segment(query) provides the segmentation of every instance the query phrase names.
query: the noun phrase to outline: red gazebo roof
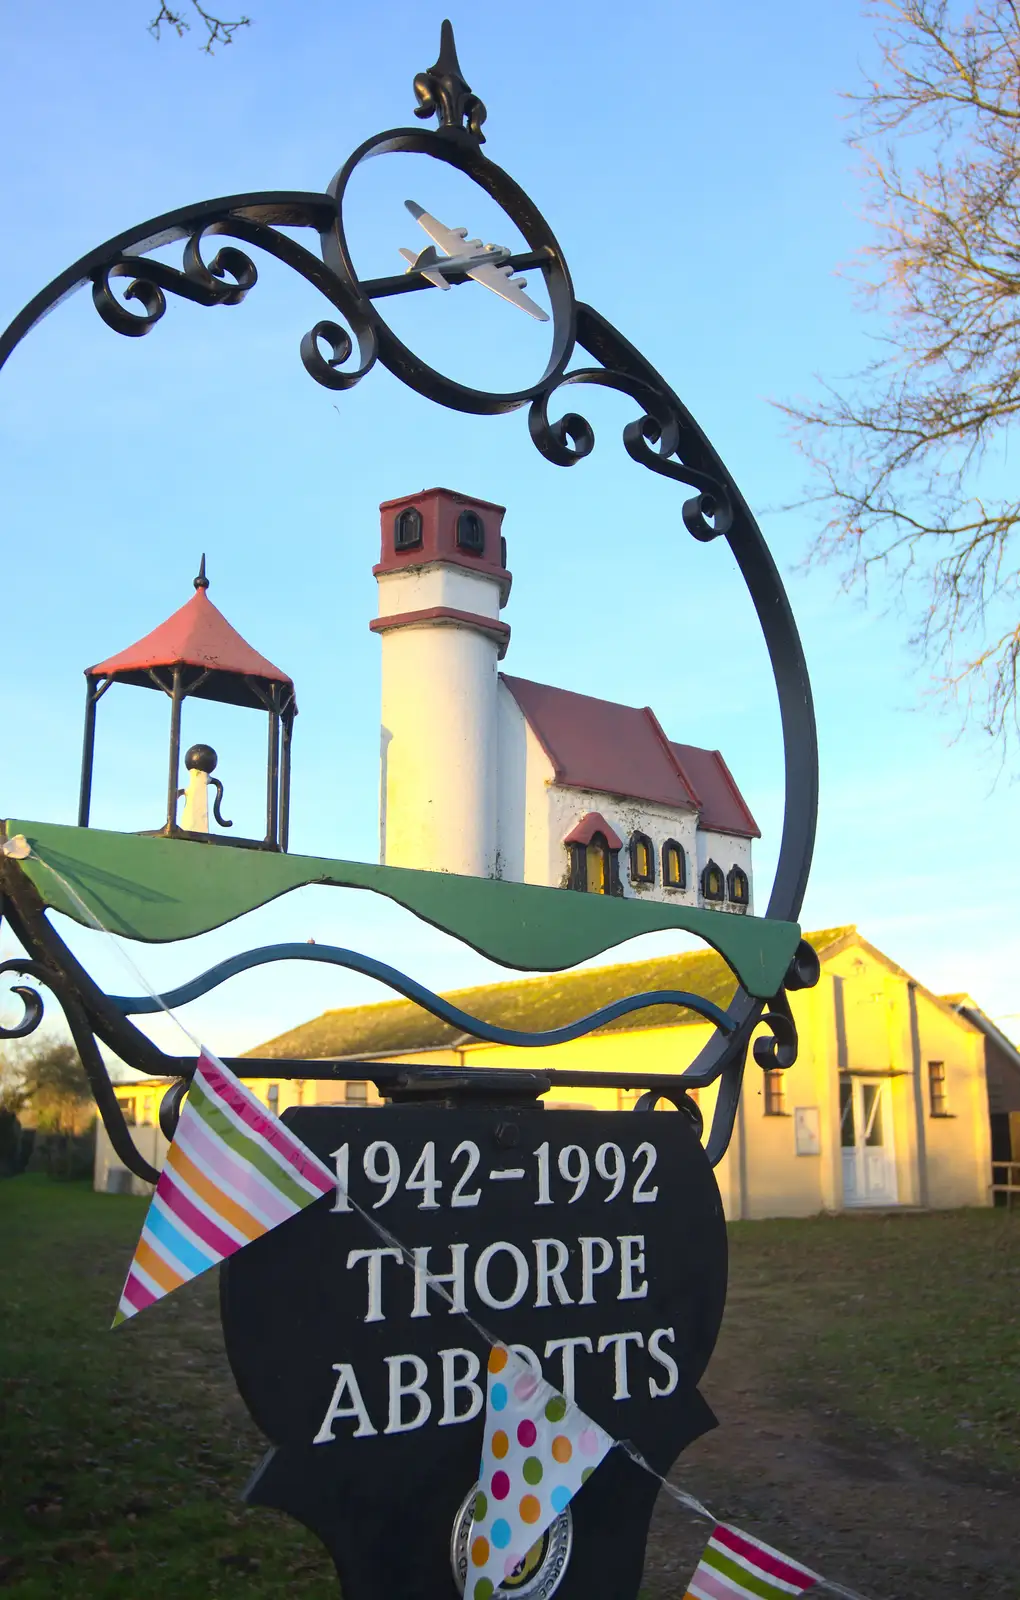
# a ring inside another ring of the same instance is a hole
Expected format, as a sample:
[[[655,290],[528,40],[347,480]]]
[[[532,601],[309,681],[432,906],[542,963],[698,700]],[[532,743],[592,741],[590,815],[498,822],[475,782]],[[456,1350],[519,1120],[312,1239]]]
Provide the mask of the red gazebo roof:
[[[185,691],[198,697],[263,707],[263,703],[247,680],[255,680],[260,687],[274,684],[293,687],[291,678],[251,647],[208,598],[204,558],[193,596],[158,627],[132,645],[85,671],[88,677],[112,678],[144,687],[160,687],[149,673],[160,668],[191,667],[210,674],[191,691],[185,682]]]

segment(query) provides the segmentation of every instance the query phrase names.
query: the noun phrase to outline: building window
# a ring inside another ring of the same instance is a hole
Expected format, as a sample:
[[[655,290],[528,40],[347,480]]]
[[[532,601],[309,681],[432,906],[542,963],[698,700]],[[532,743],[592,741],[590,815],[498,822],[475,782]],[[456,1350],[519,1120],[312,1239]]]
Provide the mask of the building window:
[[[634,832],[631,837],[629,847],[631,881],[636,884],[655,884],[655,864],[654,847],[649,836],[641,832]]]
[[[852,1081],[846,1077],[841,1077],[839,1087],[840,1121],[840,1142],[842,1148],[854,1148],[856,1144],[856,1135],[853,1090]]]
[[[785,1072],[781,1069],[771,1069],[764,1072],[764,1114],[768,1116],[786,1116],[785,1099]]]
[[[121,1102],[125,1122],[129,1126],[134,1126],[136,1123],[136,1102],[134,1098],[128,1098]]]
[[[686,856],[683,847],[675,840],[667,839],[662,848],[662,880],[664,887],[682,890],[687,888]]]
[[[367,1104],[368,1098],[368,1084],[364,1081],[347,1081],[345,1088],[345,1101],[349,1104]]]
[[[458,516],[456,528],[456,540],[458,548],[478,554],[484,553],[484,526],[479,515],[472,511],[462,511]]]
[[[866,1146],[879,1147],[884,1144],[883,1127],[883,1110],[882,1085],[865,1083],[862,1087],[862,1118],[865,1124],[864,1141]]]
[[[727,894],[730,902],[745,909],[749,901],[749,881],[747,873],[735,864],[727,875]]]
[[[421,514],[416,508],[406,508],[397,515],[394,525],[394,549],[399,551],[422,546],[423,532],[423,523]]]
[[[706,901],[721,902],[724,897],[725,882],[722,870],[714,861],[710,860],[703,870],[701,876],[701,882],[702,896]]]
[[[929,1116],[936,1117],[949,1115],[945,1063],[941,1061],[928,1061]]]
[[[620,895],[622,891],[619,878],[618,851],[610,847],[603,833],[595,832],[587,844],[573,843],[569,846],[571,854],[570,887],[588,893]]]
[[[279,1084],[269,1084],[267,1091],[267,1103],[270,1113],[274,1115],[278,1115],[279,1107]]]

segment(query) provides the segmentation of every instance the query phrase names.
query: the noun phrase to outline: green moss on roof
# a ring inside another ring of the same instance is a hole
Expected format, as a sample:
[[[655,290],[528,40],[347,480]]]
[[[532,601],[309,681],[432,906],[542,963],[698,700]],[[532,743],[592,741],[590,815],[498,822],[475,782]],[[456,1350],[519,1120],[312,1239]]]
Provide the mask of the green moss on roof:
[[[617,999],[647,991],[669,988],[687,990],[726,1008],[736,989],[735,979],[723,960],[713,950],[695,952],[452,991],[444,996],[474,1017],[504,1027],[537,1032],[563,1026]],[[248,1056],[310,1059],[373,1056],[450,1047],[464,1039],[463,1033],[405,1000],[328,1011],[315,1019],[250,1050]],[[681,1026],[703,1021],[693,1011],[658,1005],[621,1018],[596,1031],[603,1033],[640,1030],[668,1025]],[[820,955],[856,929],[848,926],[804,935]]]

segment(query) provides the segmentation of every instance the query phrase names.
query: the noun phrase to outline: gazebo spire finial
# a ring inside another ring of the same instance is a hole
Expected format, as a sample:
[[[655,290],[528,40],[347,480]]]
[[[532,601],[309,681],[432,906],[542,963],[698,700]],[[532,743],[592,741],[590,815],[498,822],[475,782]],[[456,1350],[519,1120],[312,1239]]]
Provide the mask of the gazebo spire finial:
[[[206,574],[206,556],[204,551],[201,556],[199,572],[193,581],[195,590],[207,590],[209,586],[209,581]]]

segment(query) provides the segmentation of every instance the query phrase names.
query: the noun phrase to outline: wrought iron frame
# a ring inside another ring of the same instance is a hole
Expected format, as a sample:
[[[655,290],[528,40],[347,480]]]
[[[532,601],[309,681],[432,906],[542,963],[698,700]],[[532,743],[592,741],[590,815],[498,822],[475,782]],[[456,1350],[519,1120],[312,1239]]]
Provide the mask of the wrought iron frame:
[[[485,107],[463,79],[449,22],[443,24],[439,60],[414,80],[418,118],[439,117],[437,128],[396,128],[365,141],[338,172],[326,193],[264,192],[226,197],[167,212],[104,243],[70,266],[29,303],[0,338],[0,367],[36,324],[67,296],[89,284],[98,314],[113,331],[135,338],[149,333],[166,312],[168,294],[205,307],[239,304],[258,281],[252,257],[234,244],[223,246],[207,264],[202,247],[207,238],[226,237],[267,252],[314,285],[344,321],[321,319],[300,341],[300,359],[314,380],[334,392],[354,388],[378,363],[426,399],[465,413],[499,415],[527,407],[531,440],[548,462],[575,466],[595,448],[595,430],[578,411],[551,419],[550,402],[566,386],[594,385],[615,390],[636,403],[640,414],[623,428],[624,449],[634,462],[693,491],[680,506],[683,525],[698,542],[725,538],[748,590],[767,646],[779,700],[785,761],[785,807],[779,859],[766,917],[796,922],[804,896],[813,848],[817,807],[817,745],[810,684],[799,636],[783,583],[757,523],[720,457],[674,390],[639,351],[595,309],[575,299],[567,263],[547,221],[511,176],[481,153]],[[427,364],[387,325],[376,302],[433,286],[418,272],[360,282],[345,233],[343,203],[352,175],[365,161],[393,151],[424,154],[462,171],[504,209],[530,247],[510,257],[510,267],[542,271],[552,309],[552,348],[544,374],[529,388],[503,393],[467,388]],[[166,1055],[128,1019],[160,1005],[146,997],[110,997],[100,989],[53,929],[37,891],[13,858],[0,858],[0,906],[28,957],[0,963],[0,972],[41,982],[53,992],[65,1014],[113,1147],[128,1169],[152,1182],[157,1175],[135,1149],[99,1050],[99,1041],[144,1073],[175,1078],[159,1114],[170,1136],[195,1060]],[[732,1131],[750,1037],[762,1023],[771,1034],[754,1040],[753,1057],[762,1068],[788,1067],[797,1057],[797,1036],[786,991],[812,985],[818,978],[818,957],[802,941],[779,992],[766,1004],[740,988],[726,1012],[678,992],[632,997],[563,1030],[514,1037],[511,1042],[542,1046],[580,1035],[626,1010],[663,1002],[687,1006],[716,1021],[716,1033],[686,1072],[638,1080],[646,1090],[635,1109],[650,1109],[663,1097],[698,1119],[686,1090],[721,1080],[707,1150],[713,1164],[724,1154]],[[538,1094],[555,1085],[634,1085],[634,1078],[596,1072],[432,1068],[374,1061],[246,1059],[232,1062],[247,1077],[370,1079],[388,1096],[499,1101]],[[226,961],[162,1001],[184,1003],[245,968],[279,959],[318,959],[368,972],[449,1021],[453,1007],[411,980],[355,952],[310,946],[275,946]],[[25,1017],[0,1038],[22,1038],[39,1026],[43,1002],[31,985],[19,984]],[[180,271],[147,255],[180,239],[185,241]],[[320,259],[282,229],[309,229],[320,236]],[[496,1038],[501,1032],[459,1012],[456,1020],[477,1037]],[[578,347],[596,364],[569,366]],[[121,299],[111,285],[129,279]]]

